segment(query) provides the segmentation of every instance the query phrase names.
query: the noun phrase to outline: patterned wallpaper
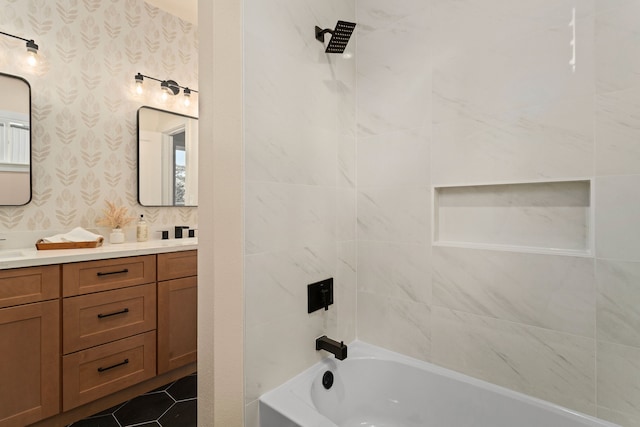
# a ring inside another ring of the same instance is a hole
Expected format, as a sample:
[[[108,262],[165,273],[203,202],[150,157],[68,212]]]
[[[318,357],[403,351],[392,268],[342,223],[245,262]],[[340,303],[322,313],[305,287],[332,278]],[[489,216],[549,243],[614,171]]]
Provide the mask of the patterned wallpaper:
[[[188,108],[182,105],[182,96],[176,96],[165,103],[160,100],[158,83],[145,80],[145,94],[135,94],[133,77],[137,72],[160,78],[172,78],[183,86],[198,87],[197,27],[140,0],[0,0],[0,30],[26,38],[33,38],[39,46],[40,64],[33,70],[25,63],[26,51],[24,42],[0,36],[0,72],[22,76],[30,82],[32,89],[32,125],[33,197],[31,203],[22,207],[0,207],[0,233],[16,231],[64,230],[77,226],[95,229],[95,219],[101,215],[105,200],[114,200],[130,208],[130,214],[144,214],[153,229],[179,224],[193,226],[197,224],[197,208],[147,208],[137,204],[137,174],[136,111],[142,104],[197,116],[197,96]]]

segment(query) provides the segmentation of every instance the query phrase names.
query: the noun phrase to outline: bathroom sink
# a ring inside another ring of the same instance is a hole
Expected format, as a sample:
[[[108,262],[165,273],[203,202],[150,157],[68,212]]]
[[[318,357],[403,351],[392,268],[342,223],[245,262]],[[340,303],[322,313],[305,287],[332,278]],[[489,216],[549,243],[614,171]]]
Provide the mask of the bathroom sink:
[[[5,251],[0,251],[0,262],[5,261],[14,260],[24,258],[27,256],[24,251],[20,250],[3,250]]]

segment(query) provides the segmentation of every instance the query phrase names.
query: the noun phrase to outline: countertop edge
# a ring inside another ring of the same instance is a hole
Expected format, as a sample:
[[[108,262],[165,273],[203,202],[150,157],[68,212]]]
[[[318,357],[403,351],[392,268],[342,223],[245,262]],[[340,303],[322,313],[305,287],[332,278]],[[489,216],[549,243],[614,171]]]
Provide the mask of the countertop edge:
[[[97,248],[77,249],[38,250],[34,248],[19,249],[25,256],[2,260],[0,250],[0,270],[8,269],[40,266],[117,258],[193,250],[198,250],[197,238],[161,240],[116,244],[106,244]]]

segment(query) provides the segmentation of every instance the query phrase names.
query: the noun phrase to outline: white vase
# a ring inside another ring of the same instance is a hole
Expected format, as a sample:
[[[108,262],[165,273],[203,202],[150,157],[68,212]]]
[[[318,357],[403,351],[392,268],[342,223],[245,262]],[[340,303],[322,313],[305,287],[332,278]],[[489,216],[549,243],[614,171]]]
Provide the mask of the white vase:
[[[125,237],[124,233],[122,229],[112,229],[112,231],[109,236],[109,239],[110,243],[115,244],[122,243],[125,241]]]

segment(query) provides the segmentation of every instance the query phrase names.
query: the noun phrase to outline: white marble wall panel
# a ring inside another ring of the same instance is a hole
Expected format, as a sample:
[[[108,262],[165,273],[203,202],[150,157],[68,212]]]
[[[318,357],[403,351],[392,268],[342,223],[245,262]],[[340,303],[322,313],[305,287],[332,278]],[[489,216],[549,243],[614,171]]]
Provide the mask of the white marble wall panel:
[[[550,178],[591,176],[593,161],[593,97],[588,94],[577,99],[554,100],[542,105],[490,114],[483,106],[475,106],[444,98],[435,92],[432,155],[432,180],[435,185],[447,185],[474,182],[487,182],[506,181],[517,182]]]
[[[388,187],[423,186],[430,182],[430,174],[429,141],[428,128],[415,129],[359,138],[358,143],[358,184],[359,188],[374,187]]]
[[[423,127],[429,123],[431,75],[430,48],[431,41],[427,8],[414,6],[408,9],[417,12],[403,18],[395,19],[387,25],[374,28],[365,24],[362,28],[356,28],[358,36],[357,74],[358,78],[357,104],[358,112],[358,132],[363,136]],[[368,12],[369,17],[377,11]],[[391,9],[388,4],[386,10]]]
[[[640,174],[640,145],[638,141],[640,137],[640,86],[635,88],[601,94],[597,96],[595,129],[596,143],[596,154],[595,159],[596,175]]]
[[[529,0],[525,2],[515,2],[507,0],[461,0],[453,2],[449,0],[430,0],[434,16],[433,27],[439,37],[434,48],[436,53],[444,53],[448,51],[452,54],[457,53],[450,48],[464,44],[476,49],[485,49],[489,47],[502,45],[519,36],[551,29],[563,29],[571,18],[571,8],[577,5],[577,14],[578,18],[587,16],[593,13],[594,4],[593,0],[577,2],[573,0]],[[505,33],[513,36],[505,38]]]
[[[245,192],[246,213],[245,224],[245,252],[249,254],[283,250],[321,244],[326,244],[335,240],[336,222],[336,187],[329,187],[307,186],[247,181]]]
[[[595,221],[596,257],[602,258],[633,261],[640,261],[640,227],[638,227],[638,219],[640,215],[640,175],[630,175],[626,176],[616,176],[598,177],[595,181]]]
[[[572,18],[572,9],[576,7],[576,38],[580,40],[593,40],[593,0],[586,0],[577,5],[575,1],[556,1],[514,2],[498,1],[497,9],[474,0],[459,2],[458,8],[440,7],[443,1],[434,7],[434,93],[445,99],[459,103],[480,106],[486,111],[493,113],[537,105],[548,105],[554,100],[575,99],[593,91],[593,46],[591,42],[577,43],[579,61],[575,73],[569,65],[572,51],[566,47],[573,37],[572,30],[568,25]]]
[[[340,187],[336,189],[336,214],[337,220],[336,238],[341,241],[350,241],[356,239],[356,215],[357,217],[356,190],[353,188],[342,188]]]
[[[374,294],[378,296],[387,297],[426,304],[431,304],[431,281],[430,250],[429,246],[398,243],[365,241],[359,241],[358,246],[358,290]]]
[[[608,260],[598,260],[596,269],[597,275],[597,334],[598,340],[638,347],[640,347],[640,286],[640,263]]]
[[[580,411],[595,414],[595,340],[587,338],[461,312],[434,306],[432,314],[432,361],[443,366]]]
[[[589,258],[507,252],[458,248],[433,247],[433,304],[456,310],[594,338],[595,322],[595,291],[594,260]]]
[[[436,189],[436,241],[496,245],[508,245],[549,249],[581,250],[587,252],[590,248],[590,185],[588,181],[577,182],[557,182],[505,185],[446,187]]]
[[[640,3],[630,0],[597,0],[595,27],[596,34],[595,43],[596,88],[599,93],[613,92],[632,88],[640,86],[640,47],[637,42],[638,23],[635,18],[640,12]]]
[[[623,427],[640,427],[640,417],[622,413],[610,410],[610,409],[599,406],[597,408],[597,417],[618,424]]]
[[[311,246],[281,251],[275,251],[246,256],[244,269],[245,275],[245,322],[248,327],[253,327],[259,324],[286,317],[296,312],[306,312],[307,300],[307,285],[334,276],[336,269],[336,250],[334,242],[323,246]],[[336,282],[336,290],[341,288],[341,282]]]
[[[248,128],[245,158],[247,170],[247,178],[256,181],[264,181],[306,185],[318,185],[331,186],[335,185],[337,177],[336,172],[338,157],[338,142],[333,131],[307,125],[296,120],[288,118],[288,113],[284,113],[280,119],[272,120],[259,108],[255,112],[247,111],[247,122]],[[252,120],[254,114],[256,119]]]
[[[365,292],[358,292],[358,339],[423,360],[429,360],[431,352],[431,310],[428,305],[376,295]]]
[[[399,188],[397,189],[368,189],[359,191],[357,200],[358,206],[358,240],[371,240],[420,244],[424,245],[429,241],[430,213],[429,188]]]
[[[278,386],[323,358],[328,357],[328,353],[315,350],[315,339],[325,334],[331,337],[336,336],[337,324],[337,318],[336,311],[331,310],[327,311],[321,310],[308,315],[304,306],[303,309],[286,317],[245,328],[245,402],[250,403],[257,399],[264,393]]]
[[[598,405],[617,412],[630,415],[636,418],[640,417],[640,349],[626,346],[599,341],[597,351],[597,391]]]
[[[344,187],[355,188],[357,176],[357,148],[356,137],[352,135],[347,135],[339,137],[338,148],[338,170],[337,185],[340,187]]]
[[[547,177],[588,176],[592,167],[593,72],[591,43],[577,43],[579,63],[575,73],[568,64],[571,33],[567,24],[571,20],[572,8],[577,5],[577,40],[593,40],[593,2],[547,1],[513,2],[496,1],[486,2],[468,1],[456,2],[436,1],[434,7],[434,63],[433,89],[434,109],[433,166],[432,181],[436,184],[454,184],[483,181],[520,181]]]
[[[430,16],[431,2],[408,0],[397,0],[392,3],[385,0],[357,0],[357,9],[358,13],[357,20],[363,34],[367,34],[374,31],[391,27],[395,27],[412,23],[419,28],[423,28],[431,24]],[[412,19],[416,17],[420,17],[420,19]]]
[[[351,342],[357,338],[357,245],[355,241],[338,243],[337,260],[334,288],[334,297],[338,315],[337,334],[335,339],[347,342]]]
[[[259,418],[259,401],[255,400],[245,406],[245,410],[244,427],[260,427]]]

